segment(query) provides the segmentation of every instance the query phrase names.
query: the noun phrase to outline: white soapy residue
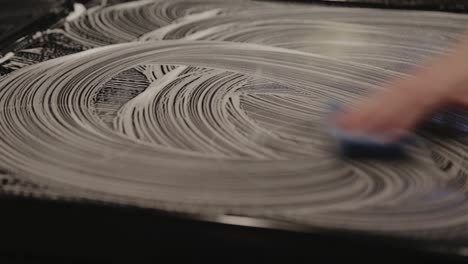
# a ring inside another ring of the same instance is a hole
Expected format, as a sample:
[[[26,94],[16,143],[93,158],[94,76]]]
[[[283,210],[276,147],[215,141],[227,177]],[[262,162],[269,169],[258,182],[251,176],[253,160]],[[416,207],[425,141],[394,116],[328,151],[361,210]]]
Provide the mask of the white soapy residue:
[[[81,15],[85,13],[86,9],[84,5],[79,3],[75,3],[74,6],[74,11],[69,14],[66,18],[66,21],[69,22],[74,20],[81,16]]]
[[[14,55],[14,53],[12,52],[10,52],[4,55],[4,56],[0,58],[0,64],[2,64],[7,61],[11,59]]]

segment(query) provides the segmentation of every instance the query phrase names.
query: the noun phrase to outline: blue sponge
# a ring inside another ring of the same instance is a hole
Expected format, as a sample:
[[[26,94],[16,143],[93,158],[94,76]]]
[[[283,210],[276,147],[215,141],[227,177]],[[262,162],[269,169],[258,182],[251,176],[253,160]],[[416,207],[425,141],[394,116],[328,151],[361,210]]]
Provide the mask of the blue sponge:
[[[344,158],[350,158],[354,159],[358,158],[387,159],[401,159],[405,157],[405,140],[401,140],[393,142],[385,142],[380,138],[372,136],[358,135],[354,135],[336,126],[333,116],[330,119],[330,128],[332,136],[335,138],[338,148],[339,155]],[[330,104],[332,115],[342,111],[341,107],[337,104]]]
[[[406,140],[404,139],[390,143],[384,142],[381,139],[369,136],[357,136],[351,134],[334,126],[332,129],[332,133],[336,140],[339,148],[339,154],[345,158],[361,158],[384,159],[400,159],[405,158],[405,144]]]
[[[337,127],[332,117],[330,127],[331,133],[337,141],[338,149],[340,155],[345,158],[359,159],[363,158],[378,159],[402,159],[406,158],[406,147],[414,141],[414,137],[409,136],[393,142],[385,142],[380,138],[372,136],[358,135],[354,135],[344,130]],[[468,133],[468,117],[467,113],[461,112],[455,112],[441,112],[435,115],[424,124],[423,128],[428,132],[432,132],[438,135],[451,136],[462,135]],[[341,107],[335,103],[331,105],[332,115],[341,112]]]

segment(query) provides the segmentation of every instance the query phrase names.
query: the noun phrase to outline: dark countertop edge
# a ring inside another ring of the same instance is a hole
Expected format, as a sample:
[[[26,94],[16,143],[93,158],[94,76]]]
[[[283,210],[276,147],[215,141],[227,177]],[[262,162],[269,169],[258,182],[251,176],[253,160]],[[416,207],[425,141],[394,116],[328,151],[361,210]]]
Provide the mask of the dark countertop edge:
[[[35,223],[25,228],[14,230],[11,234],[3,231],[3,238],[10,237],[8,245],[14,247],[15,243],[10,243],[17,236],[23,237],[30,236],[38,237],[48,236],[51,241],[63,241],[64,228],[71,225],[79,232],[69,231],[66,239],[82,245],[88,236],[102,237],[111,236],[103,240],[110,244],[108,250],[98,253],[112,252],[113,242],[124,246],[129,240],[133,242],[126,247],[135,246],[138,253],[143,256],[152,253],[145,250],[141,245],[159,243],[157,239],[177,236],[178,232],[193,233],[188,240],[193,240],[191,245],[185,243],[185,247],[201,245],[201,241],[214,244],[229,243],[239,247],[243,247],[243,241],[260,241],[253,247],[264,247],[269,245],[273,248],[286,248],[294,244],[294,250],[299,254],[307,252],[309,244],[325,242],[334,244],[344,248],[347,243],[362,249],[364,254],[372,254],[371,251],[388,249],[396,253],[440,257],[452,257],[463,258],[465,262],[468,242],[460,240],[418,240],[365,232],[334,229],[325,229],[279,221],[248,217],[228,215],[203,215],[175,213],[160,210],[91,201],[84,201],[56,200],[45,198],[29,198],[2,194],[0,198],[0,208],[2,208],[2,222],[19,227],[26,227],[29,219],[34,218]],[[21,240],[15,246],[46,252],[48,248],[53,248],[63,246],[61,244],[42,248],[32,241],[30,245]],[[79,253],[88,252],[87,255],[93,255],[92,243],[89,249],[80,248]],[[71,246],[61,250],[71,255],[77,253]],[[207,238],[199,238],[198,232],[203,233]],[[237,238],[230,242],[225,241],[235,236]],[[171,244],[167,242],[166,246],[171,249]],[[112,224],[108,223],[112,218]],[[225,237],[219,241],[220,237]]]

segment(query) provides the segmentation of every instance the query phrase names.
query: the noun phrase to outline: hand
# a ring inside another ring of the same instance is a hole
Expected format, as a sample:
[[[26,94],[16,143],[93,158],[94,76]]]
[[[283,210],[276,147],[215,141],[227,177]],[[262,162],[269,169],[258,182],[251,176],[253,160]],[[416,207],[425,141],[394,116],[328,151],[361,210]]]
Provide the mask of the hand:
[[[354,134],[370,135],[383,137],[391,141],[400,138],[413,129],[421,122],[435,112],[445,107],[461,107],[468,108],[468,37],[444,57],[437,58],[423,68],[413,73],[411,78],[391,82],[384,91],[371,95],[355,104],[337,118],[338,126]]]

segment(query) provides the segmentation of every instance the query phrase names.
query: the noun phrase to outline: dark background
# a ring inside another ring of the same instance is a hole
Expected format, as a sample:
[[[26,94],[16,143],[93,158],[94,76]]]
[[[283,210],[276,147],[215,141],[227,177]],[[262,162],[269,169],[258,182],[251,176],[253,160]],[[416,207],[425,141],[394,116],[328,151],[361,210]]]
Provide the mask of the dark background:
[[[0,54],[4,54],[12,49],[11,45],[17,40],[22,37],[39,30],[44,29],[56,22],[70,10],[72,10],[73,0],[0,0]]]

